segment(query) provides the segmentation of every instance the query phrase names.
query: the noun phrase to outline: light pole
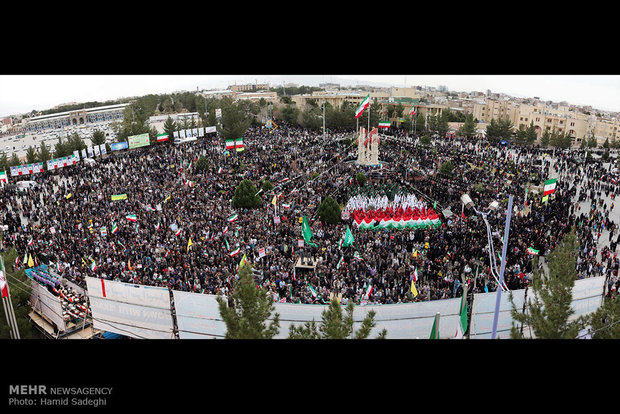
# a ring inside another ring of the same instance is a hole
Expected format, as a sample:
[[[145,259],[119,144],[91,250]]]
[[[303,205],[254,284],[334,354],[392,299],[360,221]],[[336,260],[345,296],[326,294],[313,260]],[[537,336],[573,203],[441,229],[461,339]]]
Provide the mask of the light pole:
[[[499,278],[493,273],[493,269],[497,272],[494,255],[494,251],[490,228],[487,218],[488,214],[499,207],[499,203],[496,201],[492,201],[489,212],[479,212],[475,207],[472,200],[467,194],[463,194],[461,197],[462,202],[467,206],[471,206],[476,213],[482,216],[487,228],[487,233],[491,266],[491,273],[498,283],[499,287],[497,290],[496,304],[495,308],[492,335],[492,339],[496,338],[497,327],[502,291],[507,290],[507,287],[504,287],[504,275],[506,260],[511,216],[513,200],[513,195],[509,195],[508,205],[506,212],[506,219],[504,236],[500,270],[499,274]]]

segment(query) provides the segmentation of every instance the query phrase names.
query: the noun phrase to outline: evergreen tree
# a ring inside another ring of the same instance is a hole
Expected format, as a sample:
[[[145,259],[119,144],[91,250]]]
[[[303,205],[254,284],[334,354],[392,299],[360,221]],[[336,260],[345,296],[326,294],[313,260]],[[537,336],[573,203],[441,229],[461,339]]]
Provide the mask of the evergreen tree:
[[[174,122],[170,116],[168,116],[163,126],[164,133],[168,134],[169,138],[168,142],[173,141],[174,133],[178,128],[176,122]]]
[[[44,168],[47,168],[47,161],[51,158],[51,154],[48,147],[47,146],[43,140],[40,147],[38,152],[39,156],[39,160],[43,163]]]
[[[594,312],[585,317],[586,325],[589,325],[592,331],[592,339],[620,339],[620,296],[615,294],[613,295],[604,297],[603,304]]]
[[[106,141],[105,134],[104,132],[99,130],[95,130],[92,136],[91,141],[93,145],[100,145],[105,143]]]
[[[550,144],[550,135],[548,131],[546,129],[542,134],[540,142],[541,146],[541,147],[545,148],[549,146]]]
[[[224,139],[237,139],[243,136],[250,124],[251,120],[242,109],[229,98],[222,100],[222,113],[221,124],[217,126],[218,132],[222,135]]]
[[[548,271],[538,269],[538,257],[534,258],[533,268],[535,269],[532,284],[534,300],[528,297],[526,312],[522,313],[516,309],[512,292],[509,296],[512,306],[513,326],[511,330],[511,338],[516,339],[524,337],[516,323],[531,327],[535,339],[574,339],[583,324],[582,320],[568,321],[574,311],[571,307],[572,297],[572,292],[577,274],[576,269],[576,260],[578,253],[578,244],[574,228],[573,227],[547,256]]]
[[[376,313],[375,311],[369,311],[364,319],[360,328],[357,332],[353,333],[353,318],[354,306],[353,302],[349,302],[346,306],[346,317],[343,313],[343,307],[337,299],[333,298],[330,302],[329,307],[321,313],[321,323],[319,326],[314,319],[311,321],[299,326],[291,325],[289,329],[289,334],[288,339],[367,339],[372,329],[377,324],[374,320]],[[385,339],[387,332],[384,328],[379,334],[377,339]]]
[[[463,125],[460,127],[459,131],[459,135],[464,136],[469,138],[473,137],[476,133],[476,124],[475,122],[472,114],[467,114],[465,117],[465,121]]]
[[[26,151],[26,162],[30,164],[38,162],[38,155],[34,147],[33,146],[29,146]]]
[[[233,208],[245,208],[249,209],[258,208],[262,203],[262,199],[256,194],[258,191],[255,186],[250,180],[244,179],[240,183],[235,190],[232,200],[232,204]]]
[[[220,295],[216,298],[221,316],[227,327],[225,339],[272,339],[279,331],[279,314],[275,313],[270,324],[267,323],[275,308],[272,297],[262,288],[257,288],[252,275],[251,265],[247,263],[239,269],[239,279],[233,281],[232,306],[228,306],[228,302]]]
[[[323,223],[333,224],[337,224],[341,222],[341,210],[340,206],[331,196],[327,196],[327,197],[323,199],[317,211],[317,214]]]

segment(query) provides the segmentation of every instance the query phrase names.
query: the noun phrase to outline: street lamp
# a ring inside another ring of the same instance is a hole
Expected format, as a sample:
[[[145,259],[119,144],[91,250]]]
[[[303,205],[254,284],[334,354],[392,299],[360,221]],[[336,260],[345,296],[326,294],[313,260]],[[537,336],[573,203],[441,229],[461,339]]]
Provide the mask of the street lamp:
[[[481,216],[486,225],[488,242],[489,256],[491,273],[502,290],[506,290],[500,281],[499,272],[497,271],[497,267],[495,259],[495,255],[494,246],[491,233],[490,225],[487,219],[488,215],[499,208],[499,203],[495,200],[490,203],[486,212],[477,210],[471,198],[468,194],[465,193],[461,195],[461,201],[465,207],[471,208],[477,214]]]
[[[489,252],[491,264],[491,272],[498,283],[500,288],[497,291],[496,302],[493,325],[492,335],[491,339],[495,339],[496,335],[501,295],[502,291],[507,290],[504,286],[504,275],[507,252],[508,240],[513,199],[513,195],[509,195],[508,206],[506,212],[506,220],[503,247],[501,259],[501,266],[499,274],[499,279],[493,274],[493,270],[497,271],[495,263],[493,244],[491,235],[490,226],[487,220],[487,217],[490,212],[496,210],[500,205],[495,201],[489,205],[490,210],[487,212],[479,212],[475,207],[471,199],[466,193],[461,196],[462,203],[471,206],[476,213],[482,216],[487,228],[487,234],[489,246]]]

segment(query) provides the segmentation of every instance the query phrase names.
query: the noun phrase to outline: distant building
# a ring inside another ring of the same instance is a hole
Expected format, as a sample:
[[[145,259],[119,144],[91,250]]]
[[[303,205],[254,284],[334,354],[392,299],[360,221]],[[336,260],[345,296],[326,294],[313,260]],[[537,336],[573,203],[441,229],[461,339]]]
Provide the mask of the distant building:
[[[64,112],[37,116],[27,119],[25,129],[27,133],[36,133],[54,129],[59,129],[72,126],[78,126],[101,122],[109,122],[122,120],[125,107],[129,105],[127,102],[122,104],[110,105]]]
[[[245,92],[252,91],[265,90],[269,89],[269,85],[267,84],[260,84],[257,83],[253,84],[231,85],[227,88],[232,91],[237,92]]]

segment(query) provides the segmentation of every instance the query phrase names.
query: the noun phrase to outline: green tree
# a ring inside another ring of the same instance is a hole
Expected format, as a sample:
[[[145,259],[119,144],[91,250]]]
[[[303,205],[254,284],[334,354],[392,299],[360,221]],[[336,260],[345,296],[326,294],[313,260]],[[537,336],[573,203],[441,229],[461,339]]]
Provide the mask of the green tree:
[[[9,161],[8,157],[6,153],[2,153],[2,154],[0,157],[0,167],[2,171],[7,171],[9,168]]]
[[[12,155],[8,162],[9,167],[12,166],[17,166],[21,164],[21,161],[17,155],[17,153],[12,153]]]
[[[250,180],[244,179],[240,183],[235,190],[232,200],[232,204],[233,208],[243,208],[252,209],[260,207],[262,203],[262,199],[256,194],[258,191],[255,186]]]
[[[291,325],[289,329],[289,334],[288,339],[367,339],[371,331],[376,325],[375,319],[376,311],[369,311],[364,319],[360,328],[356,333],[353,329],[354,318],[353,320],[354,305],[352,301],[346,305],[346,315],[343,314],[343,307],[338,300],[332,299],[327,309],[322,312],[321,317],[321,325],[317,324],[314,319],[311,321],[299,326]],[[387,332],[384,328],[377,337],[377,339],[385,339]]]
[[[441,164],[440,171],[439,171],[441,175],[448,176],[448,177],[452,176],[453,170],[453,166],[451,162],[451,160],[446,160]]]
[[[273,184],[270,181],[266,180],[262,183],[261,187],[264,193],[268,193],[270,191],[274,188]]]
[[[57,144],[55,146],[54,152],[54,156],[55,158],[62,157],[69,155],[70,151],[70,149],[67,144],[63,142],[62,137],[59,137]]]
[[[279,314],[275,313],[271,322],[267,323],[275,308],[272,297],[262,288],[257,288],[252,276],[251,264],[247,263],[239,269],[239,280],[233,280],[232,306],[228,306],[228,302],[221,296],[217,296],[217,300],[220,314],[227,328],[225,339],[272,339],[279,331]]]
[[[548,131],[546,129],[542,134],[540,142],[541,146],[541,147],[545,148],[549,146],[550,144],[550,135]]]
[[[236,139],[243,136],[250,124],[251,120],[241,108],[240,106],[232,102],[233,101],[229,98],[222,100],[222,113],[221,124],[217,126],[218,132],[226,139]]]
[[[573,289],[576,277],[576,261],[578,254],[578,244],[574,228],[573,227],[547,256],[548,271],[538,269],[538,257],[536,256],[533,264],[534,272],[532,287],[534,299],[528,298],[527,311],[522,313],[516,309],[512,292],[509,296],[512,306],[513,325],[511,331],[511,337],[514,339],[525,338],[516,324],[522,324],[528,326],[532,329],[535,339],[574,339],[583,325],[582,320],[568,321],[574,311],[571,307]]]
[[[45,143],[46,142],[42,142],[38,152],[39,154],[39,159],[43,164],[44,168],[47,168],[47,161],[51,159],[51,154],[49,149]]]
[[[497,143],[502,140],[507,140],[511,139],[513,126],[509,119],[491,119],[491,120],[487,127],[486,132],[487,139],[492,143]]]
[[[598,144],[596,137],[592,134],[591,134],[589,138],[587,143],[589,148],[596,148]]]
[[[26,151],[26,159],[27,163],[34,163],[38,162],[38,155],[34,147],[30,145]]]
[[[200,156],[197,161],[195,165],[195,169],[199,171],[206,171],[209,167],[209,161],[204,156]]]
[[[360,172],[356,174],[356,180],[359,186],[364,186],[367,182],[367,178],[365,174]]]
[[[92,136],[91,141],[93,145],[100,145],[105,143],[106,141],[105,134],[104,132],[99,130],[95,130]]]
[[[76,150],[81,151],[82,149],[86,149],[87,147],[85,143],[78,133],[73,133],[68,137],[67,142],[68,151],[72,153],[72,152]]]
[[[465,117],[465,121],[463,125],[460,127],[458,132],[460,136],[464,136],[470,138],[476,135],[476,124],[474,121],[473,115],[468,113]]]
[[[620,339],[620,296],[616,295],[610,296],[605,296],[602,305],[594,312],[584,317],[585,325],[589,326],[592,332],[592,339]]]
[[[178,128],[176,123],[169,115],[164,123],[163,128],[164,133],[168,134],[169,138],[167,142],[169,142],[173,141],[174,133],[174,132],[178,130]]]
[[[327,196],[327,197],[323,199],[317,211],[318,218],[324,223],[333,224],[337,224],[341,222],[341,207],[331,196]]]

